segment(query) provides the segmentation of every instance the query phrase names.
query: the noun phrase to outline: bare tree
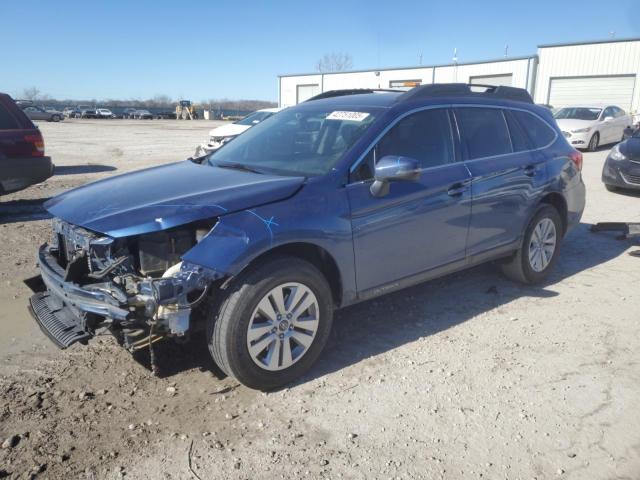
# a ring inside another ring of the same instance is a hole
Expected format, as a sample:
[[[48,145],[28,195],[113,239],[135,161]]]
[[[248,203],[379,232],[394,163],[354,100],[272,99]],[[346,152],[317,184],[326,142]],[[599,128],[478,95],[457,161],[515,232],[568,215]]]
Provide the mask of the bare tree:
[[[23,94],[26,100],[34,100],[39,96],[40,92],[36,87],[31,87],[29,88],[25,88],[23,92]]]
[[[316,62],[316,70],[319,72],[332,72],[345,71],[353,68],[353,58],[349,53],[334,52],[326,54]]]

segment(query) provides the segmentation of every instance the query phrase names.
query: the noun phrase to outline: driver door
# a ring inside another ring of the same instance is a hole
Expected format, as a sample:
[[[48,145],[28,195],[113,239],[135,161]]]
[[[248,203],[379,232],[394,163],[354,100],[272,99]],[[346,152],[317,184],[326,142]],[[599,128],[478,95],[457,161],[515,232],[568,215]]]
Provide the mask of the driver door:
[[[396,287],[403,283],[412,283],[411,277],[447,265],[462,264],[465,259],[465,251],[471,211],[470,174],[464,163],[456,161],[457,155],[452,126],[452,117],[447,108],[424,110],[410,115],[397,122],[377,143],[352,171],[347,190],[351,211],[357,286],[360,294],[375,293]],[[388,195],[376,198],[370,192],[376,160],[387,155],[405,156],[418,160],[421,174],[417,180],[391,182]]]

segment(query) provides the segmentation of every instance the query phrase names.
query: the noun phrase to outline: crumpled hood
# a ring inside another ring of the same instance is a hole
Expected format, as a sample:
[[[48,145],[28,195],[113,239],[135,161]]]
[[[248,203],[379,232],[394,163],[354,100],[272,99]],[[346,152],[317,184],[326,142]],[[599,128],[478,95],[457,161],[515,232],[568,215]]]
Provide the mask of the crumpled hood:
[[[116,238],[163,230],[198,220],[207,219],[284,199],[296,193],[304,181],[304,177],[282,177],[196,164],[190,161],[182,161],[105,179],[68,191],[49,200],[43,205],[51,214],[69,223]]]
[[[223,125],[214,129],[210,130],[209,135],[216,137],[223,137],[236,136],[242,133],[250,128],[250,126],[234,124],[233,122],[229,124]]]
[[[587,120],[571,119],[557,119],[556,121],[561,130],[569,132],[579,129],[594,126],[598,121]]]

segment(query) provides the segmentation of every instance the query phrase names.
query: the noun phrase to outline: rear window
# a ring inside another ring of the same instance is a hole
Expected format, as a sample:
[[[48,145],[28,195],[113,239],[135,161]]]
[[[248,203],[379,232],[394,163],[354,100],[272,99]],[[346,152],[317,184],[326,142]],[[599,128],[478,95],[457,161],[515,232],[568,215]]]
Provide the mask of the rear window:
[[[548,124],[532,114],[522,111],[517,111],[515,110],[510,112],[522,127],[528,136],[535,149],[544,147],[550,144],[554,140],[556,133]]]
[[[463,142],[466,147],[468,159],[474,159],[512,153],[512,147],[506,122],[502,111],[498,109],[486,108],[459,108],[454,110],[460,130]]]
[[[0,130],[4,130],[19,129],[20,125],[14,117],[7,109],[3,102],[0,99]]]

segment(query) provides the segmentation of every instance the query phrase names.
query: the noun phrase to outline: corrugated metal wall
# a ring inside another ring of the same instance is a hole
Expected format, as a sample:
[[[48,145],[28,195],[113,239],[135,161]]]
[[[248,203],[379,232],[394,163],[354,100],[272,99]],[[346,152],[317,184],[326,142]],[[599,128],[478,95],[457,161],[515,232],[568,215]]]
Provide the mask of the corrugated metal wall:
[[[472,64],[436,66],[396,69],[318,74],[308,74],[280,77],[280,93],[279,102],[282,107],[296,105],[296,92],[297,85],[306,85],[317,84],[321,91],[354,88],[379,88],[386,89],[391,88],[391,82],[398,81],[418,81],[422,84],[453,82],[468,83],[471,76],[500,75],[509,74],[513,76],[513,86],[530,89],[531,79],[526,76],[534,68],[535,58],[524,58],[510,60]]]
[[[539,61],[535,98],[536,103],[548,103],[550,93],[551,79],[557,78],[595,76],[636,75],[636,83],[631,104],[631,109],[636,112],[640,105],[640,54],[640,40],[605,43],[542,47],[538,49]]]

